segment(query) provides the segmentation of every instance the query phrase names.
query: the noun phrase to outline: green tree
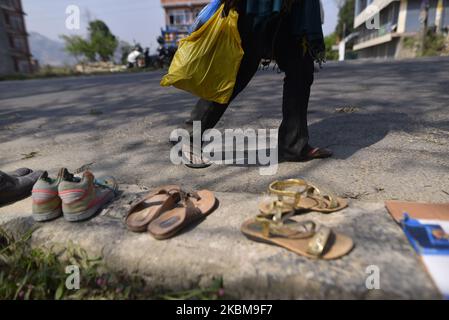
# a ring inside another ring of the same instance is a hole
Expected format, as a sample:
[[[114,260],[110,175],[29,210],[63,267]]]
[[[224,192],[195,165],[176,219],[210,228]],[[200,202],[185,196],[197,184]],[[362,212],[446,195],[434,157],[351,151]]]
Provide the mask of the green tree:
[[[101,20],[90,21],[88,29],[89,35],[87,40],[75,35],[73,36],[62,35],[61,37],[65,43],[65,50],[79,60],[82,56],[91,62],[97,61],[97,57],[102,61],[110,61],[113,57],[116,49],[117,49],[119,41],[111,32],[107,25]]]
[[[336,33],[333,33],[325,37],[326,55],[326,60],[338,60],[338,51],[332,49],[333,46],[337,44],[337,38]]]
[[[116,37],[112,34],[109,28],[103,21],[100,20],[90,21],[88,29],[90,39],[90,43],[93,49],[98,55],[101,61],[110,61],[114,55],[116,49],[118,45],[118,41]]]
[[[71,36],[63,35],[61,37],[65,43],[65,49],[68,53],[72,55],[78,60],[79,60],[83,57],[92,62],[96,61],[96,55],[95,51],[91,45],[89,41],[87,41],[81,37],[76,35]]]
[[[339,9],[338,21],[335,32],[339,39],[343,38],[350,34],[354,31],[354,22],[355,0],[338,0],[337,4],[340,10]]]

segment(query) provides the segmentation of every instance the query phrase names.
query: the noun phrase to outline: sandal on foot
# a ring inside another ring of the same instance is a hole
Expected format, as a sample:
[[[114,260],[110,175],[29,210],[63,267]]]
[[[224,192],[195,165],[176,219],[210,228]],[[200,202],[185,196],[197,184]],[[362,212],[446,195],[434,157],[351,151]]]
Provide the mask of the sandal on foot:
[[[324,159],[329,158],[333,156],[333,152],[330,150],[323,148],[316,148],[308,147],[307,152],[302,155],[298,156],[294,156],[285,154],[280,154],[279,158],[283,161],[290,162],[306,162],[318,159]]]
[[[189,145],[185,145],[182,147],[182,151],[183,161],[186,167],[194,169],[203,169],[211,166],[213,164],[210,160],[203,156],[201,151],[196,152],[192,150],[190,146]]]
[[[321,159],[329,158],[333,156],[333,152],[327,149],[323,148],[310,148],[310,149],[306,154],[304,157],[304,160],[308,160]]]
[[[245,222],[242,226],[241,231],[245,236],[251,240],[278,246],[291,251],[301,256],[313,259],[334,260],[346,255],[353,249],[354,245],[352,239],[345,235],[336,233],[329,228],[323,226],[318,229],[317,225],[311,221],[307,221],[299,223],[290,220],[280,223],[261,218],[256,218]]]
[[[175,185],[168,185],[156,189],[140,200],[131,207],[125,219],[128,229],[134,232],[143,232],[147,230],[148,225],[162,213],[175,207],[180,198],[180,187]]]
[[[148,227],[148,231],[155,239],[162,240],[170,238],[174,236],[186,227],[197,221],[204,219],[213,211],[216,205],[216,199],[212,191],[202,190],[201,191],[189,193],[181,191],[181,199],[177,206],[171,210],[165,212],[156,219],[151,222]]]

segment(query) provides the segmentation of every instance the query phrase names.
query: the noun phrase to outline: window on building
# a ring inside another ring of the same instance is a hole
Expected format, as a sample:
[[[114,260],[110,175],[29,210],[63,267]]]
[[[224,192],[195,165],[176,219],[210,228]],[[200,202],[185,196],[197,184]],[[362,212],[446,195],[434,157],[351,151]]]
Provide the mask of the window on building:
[[[367,6],[367,0],[356,0],[356,6],[355,4],[356,10],[356,15],[360,14]]]
[[[18,69],[20,73],[29,73],[31,71],[30,68],[30,64],[28,60],[26,59],[22,59],[18,61]]]
[[[22,8],[20,4],[20,0],[3,0],[1,1],[0,1],[2,5],[3,5],[12,9],[19,10]]]
[[[169,21],[170,25],[174,26],[189,25],[193,23],[192,11],[186,10],[176,9],[178,10],[173,10],[168,13],[169,17]]]
[[[8,35],[8,40],[10,49],[11,48],[15,48],[15,46],[14,39],[12,35]]]
[[[22,17],[18,15],[13,15],[11,16],[10,17],[10,25],[14,30],[23,31]]]
[[[27,51],[26,50],[26,40],[22,37],[15,37],[14,40],[14,48],[23,52]]]
[[[9,14],[5,11],[6,12],[3,12],[5,24],[8,26],[12,25],[11,24],[10,18]]]
[[[444,4],[443,21],[443,26],[448,27],[449,27],[449,1],[445,1]]]
[[[13,58],[14,66],[14,70],[15,72],[19,72],[20,68],[19,67],[19,63],[17,59],[15,58]]]
[[[421,1],[408,1],[407,10],[406,28],[406,32],[419,32],[422,27],[420,18],[421,16]],[[428,26],[435,26],[436,11],[436,7],[439,0],[430,0],[429,2],[430,8],[429,6]],[[448,2],[447,0],[444,2]]]
[[[429,13],[428,25],[431,26],[435,26],[436,10],[437,5],[438,1],[439,0],[430,0],[429,3],[430,4]]]

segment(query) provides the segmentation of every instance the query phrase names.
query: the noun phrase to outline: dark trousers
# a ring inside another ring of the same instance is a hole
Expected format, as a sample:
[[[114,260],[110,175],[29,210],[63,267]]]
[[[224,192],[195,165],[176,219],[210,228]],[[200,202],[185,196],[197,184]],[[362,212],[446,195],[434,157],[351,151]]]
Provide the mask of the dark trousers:
[[[243,57],[237,77],[233,95],[230,102],[246,87],[257,71],[265,53],[273,48],[275,58],[281,70],[285,72],[283,92],[283,119],[279,130],[278,147],[280,156],[286,158],[293,158],[302,156],[307,149],[309,137],[307,119],[307,113],[311,86],[313,82],[314,65],[312,57],[304,50],[303,41],[290,34],[290,19],[285,15],[280,22],[275,19],[264,27],[258,26],[254,27],[254,17],[247,15],[240,15],[238,26],[242,41],[242,46],[245,53]],[[192,110],[190,119],[186,123],[186,129],[191,131],[193,121],[201,121],[201,127],[203,131],[214,128],[230,104],[221,104],[200,99]]]

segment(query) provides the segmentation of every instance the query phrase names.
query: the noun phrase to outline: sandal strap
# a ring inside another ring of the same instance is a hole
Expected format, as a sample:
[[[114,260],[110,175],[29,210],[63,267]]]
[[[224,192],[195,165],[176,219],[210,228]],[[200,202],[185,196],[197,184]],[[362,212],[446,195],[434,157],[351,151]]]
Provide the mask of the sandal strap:
[[[316,228],[316,224],[312,221],[297,222],[287,225],[283,222],[288,221],[293,221],[288,219],[294,214],[294,211],[291,211],[287,213],[262,213],[257,216],[255,220],[260,223],[263,227],[262,231],[265,236],[270,237],[282,237],[292,239],[299,239],[308,238],[314,235]]]
[[[307,196],[319,202],[318,208],[329,209],[334,209],[338,207],[339,203],[336,196],[333,193],[329,192],[323,192],[316,186],[312,184],[309,184],[309,188],[307,190]]]
[[[276,195],[280,197],[290,197],[295,198],[299,203],[300,196],[306,192],[309,184],[306,180],[302,179],[289,179],[287,180],[281,180],[275,181],[270,184],[268,188],[268,192],[272,194]],[[290,187],[304,187],[304,191],[292,191],[284,190]]]
[[[266,236],[271,237],[280,237],[290,239],[304,239],[312,237],[315,235],[316,231],[315,232],[316,226],[313,221],[304,221],[306,222],[294,223],[290,224],[292,225],[286,226],[287,225],[277,226],[269,223],[268,232],[265,231],[266,227],[264,225],[264,231]]]
[[[199,219],[205,217],[202,213],[198,208],[192,201],[191,199],[194,199],[198,201],[201,200],[201,196],[195,191],[191,189],[182,188],[178,190],[180,197],[180,198],[179,202],[184,204],[186,208],[186,212],[187,214],[185,223],[188,224]]]
[[[308,182],[302,179],[289,179],[287,180],[283,180],[275,181],[269,185],[269,190],[268,190],[270,194],[277,195],[280,199],[280,200],[286,197],[294,198],[294,205],[295,207],[299,205],[300,201],[302,195],[307,192],[309,184]],[[299,187],[304,187],[304,191],[292,191],[284,190],[290,187]]]
[[[311,240],[310,241],[308,245],[307,253],[308,253],[314,256],[318,257],[322,256],[329,242],[332,232],[331,228],[325,227],[321,227],[315,234]]]
[[[289,217],[294,213],[295,209],[292,205],[286,203],[280,200],[274,200],[269,203],[268,211],[260,211],[260,215],[275,221],[280,221],[284,218],[288,218]],[[289,214],[289,216],[287,217],[283,217],[287,214]]]
[[[316,207],[320,209],[329,209],[331,210],[339,207],[339,202],[337,196],[330,192],[324,192],[314,185],[310,183],[303,179],[289,179],[287,180],[276,181],[270,184],[269,189],[269,193],[275,195],[279,197],[280,201],[282,201],[284,197],[293,198],[294,200],[292,207],[297,209],[302,207],[300,205],[301,201],[301,197],[307,197],[312,199],[318,202]],[[304,191],[290,191],[284,189],[291,187],[299,187],[304,187]]]
[[[151,192],[144,197],[138,200],[132,204],[125,217],[125,219],[129,219],[128,218],[133,212],[137,207],[147,200],[157,195],[161,195],[165,194],[169,195],[171,199],[175,199],[177,197],[177,193],[180,193],[180,188],[176,186],[173,186],[173,188],[167,188],[163,187]],[[172,201],[169,199],[165,200],[168,201]],[[179,203],[179,199],[178,201],[174,200]]]
[[[190,197],[186,197],[186,198],[180,200],[185,203],[184,204],[186,208],[186,217],[184,223],[186,225],[187,225],[202,218],[204,218],[204,216],[200,210],[194,204],[190,199]]]
[[[180,189],[180,194],[181,200],[188,200],[188,198],[193,198],[197,200],[201,200],[201,198],[199,194],[196,191],[188,189]]]

